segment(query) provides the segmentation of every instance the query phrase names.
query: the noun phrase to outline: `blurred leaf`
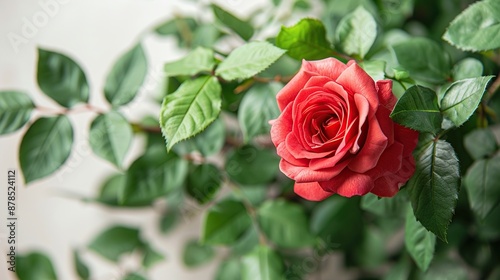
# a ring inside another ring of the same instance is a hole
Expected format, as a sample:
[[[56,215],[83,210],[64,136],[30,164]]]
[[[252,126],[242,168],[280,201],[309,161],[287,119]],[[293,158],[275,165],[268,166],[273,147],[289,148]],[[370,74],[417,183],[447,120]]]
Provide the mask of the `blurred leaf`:
[[[43,117],[36,120],[27,131],[23,137],[20,148],[19,157],[21,168],[23,172],[26,183],[48,176],[58,169],[68,158],[71,152],[73,141],[73,129],[69,120],[65,115],[54,117]]]
[[[252,224],[247,230],[232,246],[232,248],[231,253],[238,256],[245,255],[249,253],[258,245],[259,245],[259,234],[257,231],[256,227]]]
[[[70,108],[80,102],[88,102],[89,94],[89,86],[85,74],[79,65],[72,59],[62,54],[55,52],[38,48],[38,56],[37,79],[40,89],[48,96],[64,107]]]
[[[244,185],[256,185],[268,183],[276,176],[279,166],[279,158],[274,151],[267,149],[260,149],[249,145],[247,145],[228,153],[225,169],[230,179]]]
[[[461,80],[469,78],[474,78],[482,76],[483,70],[483,64],[478,60],[477,59],[468,57],[468,58],[463,59],[456,64],[454,66],[452,70],[452,74],[455,81]]]
[[[381,60],[370,60],[366,61],[359,62],[359,66],[363,68],[372,78],[375,81],[381,80],[385,79],[385,74],[386,62]]]
[[[161,233],[165,234],[171,231],[175,226],[178,222],[181,217],[181,213],[177,210],[174,208],[170,208],[164,213],[160,219],[160,229]]]
[[[135,273],[130,273],[126,275],[123,279],[124,280],[147,280],[146,278],[139,274]]]
[[[126,183],[126,174],[115,174],[106,179],[100,188],[99,195],[96,200],[101,203],[105,204],[109,206],[124,207],[132,207],[151,206],[151,200],[136,200],[132,198],[124,203],[120,203],[119,198],[123,194]]]
[[[183,18],[176,18],[168,20],[163,23],[159,25],[155,28],[155,32],[160,35],[166,36],[169,35],[175,35],[178,39],[182,39],[181,32],[185,32],[186,28],[189,31],[196,29],[198,25],[194,19],[189,17]]]
[[[105,114],[98,115],[91,124],[89,135],[89,139],[90,145],[95,154],[104,159],[112,163],[116,166],[120,168],[132,142],[133,138],[132,128],[126,119],[119,113],[115,111],[111,111]]]
[[[468,274],[466,268],[461,264],[456,261],[454,261],[443,259],[439,259],[433,262],[430,266],[426,273],[417,279],[428,280],[444,279],[463,280],[468,280]]]
[[[500,156],[498,155],[490,159],[485,159],[477,161],[469,168],[464,178],[464,183],[467,190],[471,210],[482,220],[486,218],[490,213],[500,202],[500,189],[498,186],[498,182],[500,182]],[[475,142],[479,145],[483,144],[480,142]]]
[[[282,87],[282,85],[278,83],[272,82],[270,83],[254,85],[245,95],[242,99],[238,113],[238,120],[243,133],[244,138],[247,143],[256,136],[264,134],[269,135],[270,133],[270,126],[269,121],[277,118],[280,113],[276,100],[276,94]]]
[[[475,225],[477,228],[478,237],[483,240],[492,241],[500,239],[500,223],[498,223],[498,218],[500,215],[500,205],[497,205],[490,213],[486,218],[482,220],[476,219]]]
[[[29,121],[34,105],[30,97],[26,93],[18,91],[0,91],[0,135],[10,133],[15,131],[21,128]]]
[[[381,266],[386,258],[386,254],[384,246],[385,244],[382,232],[377,228],[373,226],[368,226],[364,232],[363,231],[363,236],[361,241],[355,249],[355,256],[361,267],[366,268],[377,268]]]
[[[455,18],[450,24],[442,38],[454,46],[463,50],[476,52],[499,48],[500,46],[500,3],[496,0],[484,0],[471,5]]]
[[[236,240],[242,236],[245,231],[251,226],[251,220],[244,205],[241,202],[227,199],[220,202],[213,206],[207,211],[203,224],[201,242],[205,244],[215,245],[220,244],[228,245],[233,244]]]
[[[197,240],[191,240],[186,243],[184,248],[183,255],[183,261],[186,266],[190,268],[197,267],[208,262],[214,258],[215,253],[212,247],[200,244]]]
[[[301,206],[282,200],[276,200],[274,201],[267,201],[258,209],[257,214],[258,220],[260,227],[265,234],[272,242],[281,247],[292,248],[304,247],[312,244],[313,240],[313,237],[309,231],[309,223],[303,208]]]
[[[198,47],[192,51],[184,57],[178,60],[165,64],[164,69],[166,75],[171,76],[176,76],[183,75],[192,76],[201,72],[210,72],[215,65],[214,53],[213,50],[200,47]]]
[[[335,249],[340,248],[348,251],[351,247],[358,246],[359,241],[362,237],[363,229],[362,212],[359,206],[359,199],[353,198],[348,198],[337,196],[333,196],[318,204],[314,209],[311,216],[310,226],[311,232],[315,235],[321,237],[326,242],[327,249]]]
[[[421,132],[427,132],[436,133],[441,129],[442,117],[439,107],[436,93],[432,90],[428,88],[420,86],[411,86],[397,102],[390,116],[394,121],[402,125]]]
[[[237,34],[247,42],[254,34],[254,30],[251,24],[236,17],[215,4],[211,4],[215,16],[221,23],[229,28]]]
[[[322,22],[314,19],[307,18],[300,21],[295,25],[290,27],[282,26],[280,31],[276,39],[276,45],[283,49],[288,50],[287,54],[291,57],[299,60],[303,59],[310,60],[314,60],[326,58],[333,55],[333,51],[331,47],[331,43],[327,41],[325,28]]]
[[[95,237],[88,247],[92,250],[104,257],[114,262],[118,262],[119,258],[126,253],[130,253],[142,245],[142,241],[140,240],[139,231],[138,229],[126,226],[116,225],[110,227]]]
[[[377,34],[377,25],[375,20],[371,14],[360,5],[354,12],[347,15],[339,22],[336,31],[336,41],[340,49],[345,53],[349,55],[357,55],[362,58],[366,55],[375,41]]]
[[[203,25],[198,27],[194,32],[193,37],[192,48],[200,47],[209,48],[213,48],[214,45],[217,41],[221,35],[220,31],[213,25],[211,24],[205,24]]]
[[[284,271],[284,267],[281,259],[271,248],[263,246],[258,246],[254,251],[243,257],[242,262],[243,264],[241,272],[243,280],[269,280],[280,279],[283,275]]]
[[[418,266],[422,271],[426,271],[428,268],[433,258],[436,240],[436,236],[421,225],[421,223],[417,221],[412,210],[409,206],[406,214],[405,235],[405,246],[408,251]]]
[[[204,76],[196,79],[187,81],[182,84],[177,91],[172,94],[166,96],[162,105],[160,117],[160,124],[163,134],[167,140],[167,149],[170,150],[174,144],[191,137],[201,132],[211,123],[216,119],[220,112],[221,108],[221,88],[219,83],[215,77]]]
[[[466,79],[454,82],[446,91],[441,103],[441,108],[443,115],[453,122],[455,126],[459,126],[469,119],[469,118],[476,110],[480,102],[485,91],[485,89],[488,83],[493,76],[485,76],[483,77]]]
[[[216,75],[221,77],[227,81],[231,81],[237,79],[244,79],[249,78],[263,71],[282,56],[286,51],[278,48],[267,42],[251,42],[237,48],[231,52],[225,60],[220,63],[215,72]]]
[[[393,265],[389,272],[384,276],[383,280],[392,280],[409,279],[410,273],[412,268],[412,264],[409,258],[406,254],[405,254],[400,257],[400,259],[397,264]]]
[[[126,174],[126,183],[123,195],[120,200],[122,203],[135,202],[151,202],[155,199],[163,196],[181,187],[185,180],[188,170],[188,164],[186,160],[180,158],[173,153],[167,154],[163,148],[147,150],[147,153],[135,160],[129,168]]]
[[[190,173],[190,175],[187,180],[186,188],[189,195],[195,199],[196,199],[199,204],[204,204],[212,200],[217,192],[220,188],[222,183],[222,175],[220,171],[216,166],[212,164],[207,163],[205,164],[197,165]]]
[[[393,49],[399,64],[404,68],[410,72],[410,76],[415,79],[430,83],[437,84],[443,83],[450,75],[450,65],[448,56],[437,43],[427,38],[416,37],[418,38],[412,38],[393,45]]]
[[[121,56],[116,62],[106,78],[106,82],[104,88],[104,94],[109,103],[115,107],[124,105],[130,102],[136,95],[140,89],[145,79],[147,72],[147,60],[141,44],[138,44]]]
[[[147,243],[144,247],[144,256],[142,261],[142,265],[145,269],[149,269],[150,268],[157,263],[163,261],[165,258],[162,254],[157,251],[148,244]]]
[[[90,278],[90,271],[88,267],[82,260],[77,250],[74,250],[73,253],[73,258],[76,271],[80,279],[86,280]]]
[[[432,232],[443,241],[447,242],[447,229],[451,221],[458,198],[458,194],[460,185],[460,178],[459,163],[452,146],[443,140],[437,140],[428,134],[422,134],[419,140],[419,145],[414,153],[416,164],[416,169],[414,174],[407,184],[407,186],[414,212],[417,219],[424,227]]]
[[[58,279],[51,261],[47,256],[42,253],[38,252],[32,252],[28,254],[20,254],[16,256],[16,264],[15,271],[17,276],[19,280],[56,280]]]
[[[299,69],[300,69],[301,63],[294,59],[289,56],[282,56],[274,63],[265,70],[259,74],[259,76],[273,79],[278,76],[281,77],[294,76]]]
[[[237,198],[244,199],[248,200],[253,206],[256,206],[262,203],[267,197],[267,193],[269,189],[268,185],[263,185],[241,186],[239,190],[242,192],[233,192],[233,193]]]
[[[482,159],[491,155],[498,149],[498,144],[497,144],[495,136],[491,130],[487,128],[483,129],[477,129],[467,134],[464,138],[464,145],[468,153],[476,160]]]
[[[389,198],[380,198],[373,194],[369,193],[365,195],[361,198],[361,207],[362,209],[370,212],[382,217],[398,217],[402,215],[402,212],[408,203],[406,198],[403,190],[400,190],[396,196]]]
[[[221,262],[217,271],[214,279],[217,280],[241,280],[241,274],[242,266],[241,262],[237,259],[228,259],[226,260]]]
[[[205,130],[191,138],[185,140],[176,144],[173,148],[174,151],[180,155],[185,155],[196,151],[200,152],[204,157],[208,156],[213,155],[219,152],[222,148],[224,144],[225,138],[225,130],[224,123],[220,117],[219,117],[206,128]]]

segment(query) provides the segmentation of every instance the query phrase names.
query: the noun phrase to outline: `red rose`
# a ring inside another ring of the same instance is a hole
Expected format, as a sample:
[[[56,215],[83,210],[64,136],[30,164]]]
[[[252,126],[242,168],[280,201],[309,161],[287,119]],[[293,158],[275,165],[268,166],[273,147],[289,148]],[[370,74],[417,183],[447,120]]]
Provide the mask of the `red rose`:
[[[294,189],[297,194],[309,200],[322,200],[336,193],[342,196],[364,195],[370,192],[382,197],[393,197],[414,172],[415,166],[412,154],[418,140],[418,133],[395,123],[389,116],[397,100],[392,92],[392,80],[382,80],[375,83],[371,77],[352,60],[346,65],[335,59],[330,58],[317,61],[303,61],[300,71],[277,95],[277,101],[282,114],[272,122],[271,137],[281,159],[280,166],[281,171],[295,181]]]

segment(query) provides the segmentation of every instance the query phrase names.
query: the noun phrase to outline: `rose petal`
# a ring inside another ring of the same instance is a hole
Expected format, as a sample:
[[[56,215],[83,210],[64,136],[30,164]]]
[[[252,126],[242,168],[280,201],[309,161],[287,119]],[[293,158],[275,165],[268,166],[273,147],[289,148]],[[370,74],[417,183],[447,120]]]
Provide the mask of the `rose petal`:
[[[328,77],[322,76],[314,76],[310,78],[304,86],[304,88],[315,87],[321,87],[321,88],[327,83],[332,81],[332,79]]]
[[[295,183],[294,188],[294,192],[303,198],[313,201],[320,201],[325,199],[334,194],[334,193],[324,191],[317,182],[313,182],[309,183]]]
[[[286,137],[292,130],[292,124],[293,126],[291,115],[292,110],[292,106],[290,103],[290,105],[286,107],[282,114],[272,123],[270,134],[271,132],[271,137],[272,141],[276,147],[281,143],[285,141]]]
[[[373,178],[378,178],[390,174],[397,173],[401,169],[402,165],[403,157],[402,153],[404,148],[402,144],[396,142],[385,150],[378,160],[377,166],[365,173]]]
[[[377,179],[375,182],[375,187],[370,191],[380,197],[391,197],[395,195],[399,191],[400,187],[404,185],[409,179],[415,170],[415,165],[413,157],[409,156],[403,160],[401,168],[398,172],[387,175]]]
[[[417,131],[404,127],[396,123],[394,125],[394,135],[395,141],[402,143],[404,147],[403,156],[407,156],[411,154],[415,148],[418,142],[418,138],[419,134]]]
[[[394,141],[394,127],[395,123],[390,117],[390,115],[391,111],[385,107],[380,105],[376,113],[376,117],[382,130],[384,134],[388,139],[388,147],[390,144],[391,146]]]
[[[357,64],[353,63],[343,72],[341,74],[336,81],[338,83],[344,87],[351,94],[357,93],[361,94],[366,97],[366,98],[370,104],[370,115],[374,114],[379,104],[378,96],[373,79],[360,67]]]
[[[308,71],[312,71],[317,73],[317,74],[331,78],[332,80],[336,80],[340,75],[347,67],[345,64],[336,59],[332,58],[326,58],[326,59],[314,61],[309,61],[308,70]],[[304,66],[304,62],[303,60],[303,64]]]
[[[373,188],[374,184],[373,180],[370,176],[363,174],[353,172],[348,170],[344,170],[343,172],[328,181],[320,182],[319,183],[324,190],[333,192],[345,197],[351,197],[357,195],[364,195],[369,192]]]
[[[290,103],[294,101],[297,95],[311,77],[314,76],[314,73],[304,71],[304,61],[302,66],[298,73],[279,91],[276,97],[279,109],[283,111],[286,106]]]
[[[379,159],[383,152],[387,146],[388,139],[384,134],[377,120],[375,119],[371,119],[368,125],[367,137],[363,146],[357,155],[355,155],[348,166],[352,171],[360,173],[364,173],[376,166]]]
[[[331,179],[337,175],[343,170],[343,166],[335,166],[327,169],[315,170],[311,169],[307,167],[296,166],[291,164],[285,160],[281,159],[279,167],[282,173],[283,173],[290,178],[300,183],[319,181],[326,181]]]
[[[298,159],[303,158],[309,159],[322,158],[328,156],[328,155],[333,153],[335,151],[330,150],[322,151],[324,152],[316,151],[310,151],[309,147],[305,147],[301,144],[293,133],[287,135],[285,142],[286,143],[286,147],[294,157]]]
[[[355,140],[353,145],[351,148],[351,153],[355,153],[359,150],[360,146],[359,143],[358,143],[362,134],[362,128],[365,123],[367,115],[368,115],[369,108],[369,104],[367,100],[363,95],[359,94],[355,94],[354,96],[354,100],[356,105],[359,117],[358,120],[358,133]]]
[[[293,156],[289,151],[287,148],[285,143],[280,143],[276,149],[278,155],[292,165],[298,166],[307,167],[310,161],[311,160],[305,159],[298,159]]]
[[[378,89],[378,95],[380,104],[392,111],[397,101],[397,99],[394,95],[392,91],[392,81],[390,80],[381,80],[376,82],[376,85]]]

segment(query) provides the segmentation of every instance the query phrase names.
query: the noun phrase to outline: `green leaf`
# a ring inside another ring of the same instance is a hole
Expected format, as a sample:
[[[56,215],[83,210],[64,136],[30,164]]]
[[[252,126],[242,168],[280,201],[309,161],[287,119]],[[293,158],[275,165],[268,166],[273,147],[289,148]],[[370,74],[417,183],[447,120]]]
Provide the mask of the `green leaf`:
[[[258,84],[254,86],[246,93],[241,102],[239,111],[238,112],[238,120],[243,133],[244,138],[247,143],[256,136],[264,134],[269,135],[270,131],[269,121],[277,118],[280,113],[276,100],[276,93],[282,88],[282,84],[272,82],[270,83],[262,84]]]
[[[120,57],[111,70],[106,79],[106,82],[104,88],[104,94],[109,103],[116,107],[124,105],[130,102],[136,95],[140,89],[145,79],[147,72],[147,62],[145,54],[141,44],[137,44],[136,46]]]
[[[466,79],[454,82],[446,91],[441,103],[441,110],[444,116],[453,122],[455,126],[459,126],[469,119],[469,118],[477,108],[485,91],[487,85],[493,76],[486,76],[482,77]]]
[[[241,262],[237,259],[227,259],[221,263],[216,273],[215,280],[241,280],[241,272],[242,266]]]
[[[279,158],[274,151],[267,149],[260,149],[249,145],[247,145],[228,153],[225,169],[230,179],[243,185],[256,185],[268,183],[275,177],[279,167]]]
[[[465,266],[461,263],[457,261],[441,258],[443,259],[436,259],[430,266],[428,270],[425,274],[417,279],[427,280],[446,279],[461,280],[465,280],[469,279],[468,272]]]
[[[169,208],[163,215],[160,220],[160,229],[161,233],[165,234],[169,232],[176,226],[178,222],[181,217],[181,215],[178,210],[177,210],[173,208]]]
[[[405,246],[408,251],[418,266],[422,271],[426,271],[428,268],[433,258],[436,240],[436,236],[432,233],[428,231],[416,220],[412,210],[409,206],[406,216],[405,233]]]
[[[98,115],[91,124],[89,135],[89,139],[90,145],[95,154],[104,159],[112,163],[119,168],[121,167],[125,156],[133,140],[133,134],[131,126],[125,118],[119,113],[115,111],[111,111],[105,114]]]
[[[386,62],[381,60],[370,60],[368,61],[363,61],[359,63],[359,66],[363,68],[363,70],[369,74],[374,81],[382,80],[385,79],[385,74]]]
[[[300,60],[304,59],[309,60],[314,60],[326,58],[332,56],[334,52],[331,47],[331,43],[327,40],[325,27],[321,21],[313,19],[307,18],[299,21],[296,25],[289,27],[282,26],[280,31],[276,39],[276,45],[280,48],[287,50],[287,54],[291,57]]]
[[[30,118],[34,105],[30,97],[26,93],[18,91],[0,91],[0,135],[10,133],[15,131],[19,129],[25,125]]]
[[[143,267],[147,269],[151,268],[154,265],[159,262],[163,261],[165,258],[162,254],[157,251],[148,244],[147,243],[144,247],[144,256],[142,262]]]
[[[126,173],[126,184],[120,201],[124,203],[143,203],[150,202],[171,192],[181,187],[185,180],[188,170],[188,164],[186,160],[180,158],[173,153],[167,154],[163,148],[149,150],[142,156],[133,162]]]
[[[202,233],[201,242],[205,244],[218,245],[216,244],[231,245],[251,226],[251,220],[245,207],[241,202],[227,199],[218,203],[209,209],[204,219]]]
[[[498,149],[498,147],[495,136],[490,129],[486,128],[487,129],[477,129],[467,134],[464,138],[464,145],[468,153],[476,160],[478,160],[491,155]]]
[[[204,24],[196,29],[194,32],[193,37],[192,48],[200,47],[209,48],[207,49],[213,48],[217,41],[221,36],[221,33],[217,27],[212,24]]]
[[[130,273],[126,275],[123,279],[124,280],[146,280],[146,278],[139,274],[135,273]]]
[[[73,142],[73,130],[70,121],[65,115],[55,117],[44,117],[40,118],[34,122],[23,137],[20,148],[19,157],[21,168],[23,172],[26,184],[51,174],[55,171],[66,161],[70,154]]]
[[[454,66],[452,70],[453,77],[455,81],[461,80],[469,78],[474,78],[482,76],[483,70],[483,64],[478,60],[477,59],[468,57],[460,61],[456,64]]]
[[[350,250],[351,248],[359,246],[359,241],[362,237],[364,222],[363,224],[362,212],[359,206],[359,199],[355,198],[347,198],[339,196],[333,196],[320,203],[314,208],[311,216],[310,227],[312,233],[317,236],[321,237],[326,243],[327,249],[336,249],[341,248],[345,250]]]
[[[84,72],[76,62],[70,58],[62,54],[38,48],[38,55],[37,80],[40,88],[45,94],[63,106],[69,108],[80,102],[88,102],[89,94],[89,86]]]
[[[312,244],[313,237],[309,231],[308,220],[303,208],[301,206],[282,200],[276,200],[274,201],[267,201],[258,209],[257,214],[259,224],[262,230],[270,240],[279,246],[289,248],[305,247]]]
[[[427,132],[436,133],[441,129],[442,117],[439,107],[436,93],[432,90],[428,88],[420,86],[411,86],[398,101],[393,110],[390,116],[394,121],[402,125],[421,132]]]
[[[174,144],[191,137],[201,132],[211,123],[216,119],[220,112],[221,108],[221,87],[216,78],[207,76],[184,82],[177,91],[166,96],[162,105],[160,117],[160,124],[164,136],[167,140],[167,150],[170,150]]]
[[[195,199],[201,204],[204,204],[212,200],[219,189],[220,189],[222,181],[222,175],[219,169],[215,165],[207,163],[208,164],[202,164],[197,166],[190,172],[190,176],[188,178],[186,188],[189,195]]]
[[[28,254],[21,254],[16,257],[16,274],[19,280],[31,280],[35,279],[40,280],[58,280],[53,265],[50,259],[45,255],[39,252],[32,252]]]
[[[336,40],[340,50],[349,55],[357,55],[362,58],[366,55],[375,41],[377,34],[377,25],[375,20],[371,14],[366,9],[361,6],[359,6],[355,11],[345,16],[339,23],[336,30]]]
[[[173,147],[173,150],[180,155],[186,155],[196,151],[200,153],[205,157],[216,154],[223,148],[225,140],[226,133],[224,124],[223,120],[219,117],[206,128],[205,130],[193,137],[178,143]]]
[[[383,280],[392,280],[409,279],[410,273],[412,269],[412,263],[407,255],[402,255],[399,260],[397,264],[394,265],[384,277]]]
[[[166,75],[171,76],[178,76],[183,75],[192,76],[201,72],[210,72],[213,68],[215,66],[215,62],[213,50],[200,47],[198,47],[187,55],[181,59],[176,61],[165,64],[164,69]]]
[[[229,28],[237,34],[246,41],[247,41],[252,37],[254,33],[254,29],[251,24],[236,17],[215,4],[211,4],[213,12],[217,20],[221,22],[221,23]]]
[[[397,217],[402,215],[402,211],[408,202],[406,198],[406,194],[402,193],[405,191],[400,190],[395,197],[389,198],[380,198],[373,194],[369,193],[365,195],[361,198],[361,207],[362,209],[370,212],[382,217]]]
[[[404,68],[409,71],[412,78],[426,82],[436,84],[444,83],[450,74],[450,63],[447,55],[437,43],[427,38],[421,38],[417,37],[406,40],[396,44],[393,47],[394,53],[399,64]]]
[[[185,18],[177,18],[171,19],[157,26],[154,31],[158,34],[164,36],[171,35],[175,35],[179,39],[183,38],[181,33],[188,31],[190,34],[192,30],[196,29],[197,25],[196,21],[192,18],[187,17]]]
[[[458,194],[460,185],[460,178],[459,163],[452,146],[448,143],[442,140],[435,140],[431,135],[423,134],[418,141],[420,145],[414,153],[416,162],[416,170],[414,174],[407,184],[411,202],[416,218],[424,227],[432,232],[441,239],[446,242],[447,238],[446,235],[447,229],[451,221],[458,198]]]
[[[123,194],[125,188],[126,182],[126,174],[115,174],[106,179],[102,185],[100,189],[99,194],[96,201],[110,206],[119,207],[133,207],[150,206],[151,201],[147,200],[140,200],[132,199],[128,200],[124,203],[120,203],[120,198]]]
[[[476,52],[499,48],[500,46],[500,3],[495,0],[484,0],[476,3],[470,6],[457,16],[450,24],[442,38],[455,47],[463,50]]]
[[[186,266],[192,268],[197,267],[208,262],[214,258],[215,253],[212,247],[200,244],[197,240],[191,240],[184,246],[183,257],[183,261]]]
[[[96,237],[91,242],[88,247],[92,250],[104,257],[114,262],[118,262],[119,258],[126,253],[130,253],[142,245],[142,241],[140,240],[139,231],[138,229],[126,226],[116,225],[109,228],[102,232]]]
[[[75,268],[78,275],[80,279],[86,280],[90,278],[90,271],[88,267],[82,260],[78,251],[76,250],[73,251],[73,256]]]
[[[500,180],[500,157],[498,155],[492,158],[476,161],[468,170],[464,178],[464,183],[467,190],[471,210],[483,221],[500,202],[500,189],[497,184]],[[480,142],[475,142],[479,145],[483,144]]]
[[[242,271],[241,269],[242,280],[269,280],[282,279],[284,272],[284,268],[283,263],[280,257],[277,253],[273,252],[271,248],[264,246],[258,246],[255,250],[250,253],[242,258]]]
[[[280,58],[286,51],[276,47],[267,42],[251,42],[237,48],[231,52],[225,60],[220,63],[215,72],[216,75],[219,76],[228,81],[239,79],[245,79],[253,76],[263,71]]]
[[[245,255],[251,252],[259,243],[259,233],[254,225],[248,228],[248,230],[232,245],[231,246],[231,251],[232,255],[236,256],[240,256]]]

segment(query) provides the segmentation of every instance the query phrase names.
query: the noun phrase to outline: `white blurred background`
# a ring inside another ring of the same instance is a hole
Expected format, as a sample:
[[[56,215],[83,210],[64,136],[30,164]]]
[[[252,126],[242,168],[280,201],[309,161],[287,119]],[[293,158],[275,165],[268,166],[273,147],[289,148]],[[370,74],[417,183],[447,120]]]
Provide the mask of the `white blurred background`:
[[[141,38],[149,58],[149,73],[146,83],[146,95],[154,94],[161,77],[162,65],[183,55],[177,48],[174,39],[158,37],[144,32],[176,14],[196,14],[211,17],[210,11],[198,11],[196,1],[165,0],[0,0],[0,90],[14,89],[27,92],[38,105],[58,109],[59,105],[43,95],[36,82],[37,47],[62,52],[77,61],[84,70],[91,87],[91,104],[104,109],[108,108],[102,93],[105,77],[118,57],[131,47]],[[132,259],[120,267],[85,249],[93,237],[112,224],[127,224],[142,228],[142,236],[166,256],[166,261],[154,266],[147,275],[149,279],[211,279],[217,267],[217,260],[194,270],[183,266],[181,257],[183,246],[186,241],[199,235],[201,217],[200,213],[184,220],[167,236],[160,235],[157,228],[157,214],[152,209],[138,210],[116,210],[89,203],[82,202],[74,197],[95,197],[102,180],[116,171],[111,164],[93,155],[88,144],[88,128],[95,114],[89,112],[69,114],[76,134],[72,153],[65,166],[53,175],[26,186],[22,181],[22,176],[18,175],[17,204],[18,227],[17,232],[18,254],[33,251],[41,251],[51,258],[59,279],[78,279],[73,264],[72,249],[82,248],[82,259],[91,267],[92,279],[99,280],[120,279],[126,272],[134,270]],[[6,212],[6,192],[7,170],[12,167],[20,171],[17,154],[25,129],[0,137],[0,221],[0,279],[16,279],[7,269],[6,256],[7,243]],[[130,119],[137,120],[147,113],[158,113],[159,107],[146,96],[142,95],[122,110]],[[268,1],[221,0],[216,2],[237,15],[246,15]],[[140,139],[134,143],[126,159],[126,167],[139,154],[141,147]],[[41,116],[36,110],[33,117]]]

